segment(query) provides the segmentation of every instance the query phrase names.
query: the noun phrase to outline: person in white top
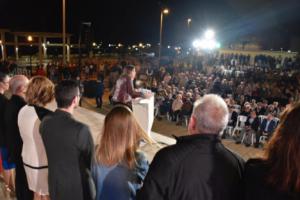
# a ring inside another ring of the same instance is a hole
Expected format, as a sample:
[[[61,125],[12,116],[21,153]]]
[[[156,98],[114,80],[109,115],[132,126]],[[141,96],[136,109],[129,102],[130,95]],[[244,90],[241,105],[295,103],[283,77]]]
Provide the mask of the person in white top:
[[[44,146],[41,136],[39,132],[39,128],[42,118],[51,113],[51,111],[46,109],[46,105],[50,103],[54,100],[54,86],[52,82],[47,78],[42,76],[34,76],[30,81],[27,89],[26,96],[26,100],[28,104],[21,109],[18,116],[18,124],[20,132],[23,142],[22,157],[28,183],[29,189],[35,193],[34,200],[40,200],[49,199],[48,180],[48,164],[47,157]]]
[[[178,94],[172,104],[172,121],[176,121],[177,118],[180,112],[183,105],[182,96],[181,94]]]

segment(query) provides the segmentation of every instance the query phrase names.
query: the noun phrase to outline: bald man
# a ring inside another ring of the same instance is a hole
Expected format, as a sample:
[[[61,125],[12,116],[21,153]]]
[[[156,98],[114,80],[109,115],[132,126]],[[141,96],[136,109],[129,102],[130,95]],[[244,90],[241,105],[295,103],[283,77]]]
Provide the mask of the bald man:
[[[18,115],[21,108],[26,105],[25,96],[27,85],[29,81],[27,77],[22,75],[16,75],[10,80],[9,85],[10,90],[12,94],[12,98],[8,101],[5,113],[5,125],[6,129],[5,131],[7,141],[8,153],[8,160],[16,164],[16,181],[15,179],[16,187],[16,196],[18,200],[33,200],[33,193],[29,190],[25,173],[22,159],[21,155],[23,143],[20,134],[17,121]]]
[[[220,134],[224,129],[228,122],[228,109],[226,104],[222,98],[216,95],[206,95],[195,103],[194,108],[189,124],[188,129],[189,135],[177,138],[177,144],[164,148],[157,153],[146,176],[142,189],[137,194],[137,199],[144,200],[179,200],[183,199],[194,200],[240,200],[241,184],[244,162],[241,158],[230,151],[220,142]]]

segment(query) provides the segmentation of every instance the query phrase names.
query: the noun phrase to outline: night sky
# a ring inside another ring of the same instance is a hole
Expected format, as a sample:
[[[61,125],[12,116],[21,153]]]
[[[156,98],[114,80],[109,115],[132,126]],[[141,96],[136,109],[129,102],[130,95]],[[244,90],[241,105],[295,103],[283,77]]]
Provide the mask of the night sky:
[[[160,11],[161,7],[166,6],[170,8],[170,13],[165,19],[164,42],[172,44],[179,43],[190,38],[194,38],[207,28],[215,29],[220,40],[231,40],[242,36],[255,34],[264,37],[269,37],[276,33],[282,39],[290,38],[295,36],[300,37],[300,0],[294,0],[195,0],[167,0],[163,1],[151,0],[112,0],[108,1],[92,0],[66,0],[68,9],[67,14],[68,31],[76,35],[78,33],[80,21],[88,21],[92,22],[92,28],[95,41],[114,42],[130,43],[142,41],[143,42],[158,42],[159,38],[159,29]],[[42,31],[57,32],[61,31],[61,0],[0,0],[1,11],[0,12],[0,27],[18,31]],[[188,17],[192,18],[192,23],[190,33],[188,30],[186,21]]]

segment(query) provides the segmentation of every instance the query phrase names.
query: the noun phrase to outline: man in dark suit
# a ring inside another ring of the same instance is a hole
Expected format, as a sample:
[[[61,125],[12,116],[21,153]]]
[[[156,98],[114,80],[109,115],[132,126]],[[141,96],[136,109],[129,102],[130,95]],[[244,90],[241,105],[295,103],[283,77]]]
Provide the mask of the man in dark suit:
[[[12,97],[7,104],[5,111],[5,133],[7,142],[8,154],[8,158],[9,162],[15,163],[16,167],[16,178],[15,180],[16,196],[18,200],[33,200],[33,192],[29,190],[29,189],[25,172],[21,155],[23,144],[20,134],[18,126],[18,114],[21,108],[26,104],[25,100],[25,96],[26,88],[28,83],[28,79],[22,75],[15,75],[10,81],[9,86],[12,93]]]
[[[269,113],[267,116],[267,118],[263,120],[260,126],[259,131],[257,131],[256,138],[255,148],[259,147],[259,139],[264,133],[269,137],[271,137],[277,125],[277,123],[274,119],[273,113]]]
[[[244,162],[241,158],[230,151],[221,143],[219,135],[227,125],[228,121],[228,109],[226,104],[222,98],[216,95],[206,95],[195,103],[193,112],[189,122],[188,130],[190,135],[177,138],[177,144],[165,148],[161,150],[156,154],[144,181],[143,187],[137,194],[137,200],[165,200],[170,199],[174,200],[185,199],[210,200],[236,200],[241,199],[241,182]]]
[[[58,109],[51,115],[44,118],[40,126],[40,131],[45,147],[48,159],[49,175],[49,186],[50,198],[54,200],[89,200],[94,198],[90,191],[92,184],[88,181],[90,180],[89,171],[91,167],[91,163],[94,149],[94,145],[89,128],[84,124],[75,120],[72,116],[74,110],[78,105],[80,97],[80,94],[78,86],[75,81],[62,81],[55,89],[55,97],[58,107]]]

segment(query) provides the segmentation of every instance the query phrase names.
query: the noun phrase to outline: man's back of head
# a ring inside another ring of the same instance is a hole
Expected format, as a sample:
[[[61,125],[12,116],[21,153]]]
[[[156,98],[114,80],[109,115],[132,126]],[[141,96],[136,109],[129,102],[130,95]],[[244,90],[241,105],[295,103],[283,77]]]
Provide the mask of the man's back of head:
[[[242,172],[244,163],[242,159],[227,149],[222,144],[218,135],[226,126],[228,121],[228,111],[227,106],[223,99],[216,95],[206,95],[195,103],[193,113],[189,125],[189,129],[190,135],[177,138],[178,142],[174,145],[169,146],[159,151],[155,156],[151,164],[150,168],[144,181],[142,189],[138,192],[137,199],[149,200],[156,199],[170,199],[174,200],[185,199],[210,200],[235,200],[240,199]]]
[[[225,102],[220,96],[212,94],[205,95],[205,96],[199,100],[195,102],[194,107],[189,126],[189,133],[192,134],[219,134],[226,126],[228,122],[228,118],[229,112],[227,106]]]
[[[55,91],[55,98],[59,109],[67,109],[71,107],[75,107],[79,104],[78,103],[80,97],[80,93],[78,85],[75,81],[70,80],[66,80],[61,82],[56,86]]]
[[[12,78],[9,83],[9,87],[11,91],[11,92],[13,95],[17,95],[23,97],[25,97],[26,87],[29,81],[27,77],[23,75],[16,75],[13,77]]]

